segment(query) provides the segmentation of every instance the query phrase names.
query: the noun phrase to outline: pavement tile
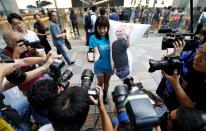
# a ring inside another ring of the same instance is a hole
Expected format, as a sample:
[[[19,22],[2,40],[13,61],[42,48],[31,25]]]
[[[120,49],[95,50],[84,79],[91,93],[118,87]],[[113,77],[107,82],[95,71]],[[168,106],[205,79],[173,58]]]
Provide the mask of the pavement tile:
[[[152,78],[151,74],[147,72],[139,72],[137,73],[136,74],[137,78],[142,79]]]
[[[133,62],[133,70],[135,73],[147,71],[147,68],[144,66],[142,62]]]

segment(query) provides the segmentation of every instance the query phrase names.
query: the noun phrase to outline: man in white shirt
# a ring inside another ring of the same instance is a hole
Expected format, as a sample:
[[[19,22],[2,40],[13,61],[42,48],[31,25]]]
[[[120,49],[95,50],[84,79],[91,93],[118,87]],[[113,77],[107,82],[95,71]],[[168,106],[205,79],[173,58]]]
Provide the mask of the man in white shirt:
[[[97,17],[97,6],[95,5],[93,6],[92,7],[91,18],[92,26],[93,24],[92,28],[91,33],[94,33],[95,29],[95,24]]]
[[[21,34],[24,38],[25,39],[29,41],[29,42],[40,41],[38,37],[35,32],[30,30],[26,30],[25,26],[24,25],[23,20],[21,16],[15,13],[11,13],[10,15],[9,13],[7,20],[8,18],[8,21],[12,26],[13,29],[21,33]],[[37,52],[37,56],[46,56],[46,54],[43,50],[43,52],[40,53],[42,54],[38,53]],[[29,48],[27,49],[34,53],[36,53],[37,50],[34,48]]]

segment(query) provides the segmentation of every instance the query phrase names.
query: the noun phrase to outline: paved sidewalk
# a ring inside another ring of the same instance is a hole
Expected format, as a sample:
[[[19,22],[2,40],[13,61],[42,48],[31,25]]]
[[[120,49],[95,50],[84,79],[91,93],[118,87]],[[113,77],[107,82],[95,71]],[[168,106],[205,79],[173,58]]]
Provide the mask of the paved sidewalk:
[[[131,75],[134,79],[134,82],[139,82],[140,80],[143,84],[144,88],[151,91],[155,93],[156,89],[161,78],[160,70],[153,73],[148,73],[149,65],[148,59],[153,59],[160,60],[162,55],[161,46],[161,42],[162,38],[160,37],[155,37],[153,36],[148,38],[144,38],[138,42],[135,46],[131,47],[130,48],[133,58],[133,70],[131,74]],[[88,62],[86,56],[88,49],[87,45],[86,47],[85,45],[85,41],[83,40],[70,40],[72,46],[72,50],[67,50],[68,55],[71,60],[75,60],[75,64],[69,67],[66,65],[63,70],[66,70],[67,68],[72,71],[74,75],[71,79],[71,80],[74,86],[75,85],[80,86],[81,80],[81,75],[84,69],[92,69],[93,71],[93,64]],[[121,80],[115,75],[113,75],[110,81],[110,85],[108,95],[109,99],[109,103],[106,107],[109,114],[111,117],[113,114],[114,104],[112,100],[111,92],[114,90],[115,86],[123,84]],[[94,122],[95,122],[99,112],[97,108],[95,106],[91,106],[89,114],[90,114],[86,123],[85,122],[85,127],[93,127]],[[97,125],[97,129],[101,129],[101,118]],[[97,85],[97,80],[95,75],[95,78],[92,84],[92,86]],[[4,42],[0,40],[0,46],[1,48],[5,46]],[[56,49],[53,45],[51,41],[50,41],[52,48],[52,50],[56,51]]]
[[[133,59],[133,70],[131,74],[131,75],[134,79],[134,82],[139,82],[140,80],[143,84],[144,88],[145,88],[155,93],[157,87],[159,82],[160,82],[161,76],[160,71],[157,71],[153,73],[148,73],[149,65],[148,59],[153,59],[160,60],[162,55],[161,54],[161,42],[162,38],[158,37],[153,37],[149,38],[145,38],[138,42],[138,44],[133,47],[129,47],[132,53]],[[85,41],[76,40],[72,40],[74,41],[71,41],[72,46],[72,50],[68,52],[68,56],[73,60],[75,60],[75,65],[74,65],[67,68],[72,71],[74,75],[71,79],[74,85],[80,86],[81,79],[81,75],[84,69],[92,69],[93,71],[93,64],[88,62],[87,61],[86,54],[89,48],[85,46]],[[114,103],[113,104],[111,93],[117,85],[122,85],[122,81],[115,75],[111,76],[109,91],[108,97],[109,95],[109,104],[105,106],[109,115],[111,116],[113,115]],[[85,127],[93,127],[94,123],[95,122],[99,112],[97,108],[95,106],[91,106],[89,114],[90,114],[86,123],[85,122]],[[97,125],[97,129],[101,129],[101,119],[100,119]],[[97,80],[95,76],[94,82],[93,80],[92,86],[97,85]]]

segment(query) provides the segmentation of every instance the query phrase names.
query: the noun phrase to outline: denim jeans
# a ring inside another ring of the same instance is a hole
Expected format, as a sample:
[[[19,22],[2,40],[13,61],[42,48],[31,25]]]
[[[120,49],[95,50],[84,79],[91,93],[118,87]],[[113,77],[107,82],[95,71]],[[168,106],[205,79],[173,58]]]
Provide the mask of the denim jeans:
[[[11,105],[12,108],[16,109],[17,112],[21,115],[25,117],[25,119],[29,120],[30,118],[31,113],[30,115],[30,111],[29,107],[30,109],[29,105],[30,107],[28,100],[26,96],[24,96],[22,97],[16,98],[15,101],[12,101],[8,104]]]
[[[71,64],[71,62],[67,55],[66,51],[64,49],[63,44],[59,45],[55,45],[57,49],[57,54],[62,54],[64,58],[68,64]]]
[[[38,114],[32,106],[30,106],[31,113],[37,124],[40,124],[42,126],[46,124],[50,124],[50,120],[49,122],[47,115],[48,115],[48,110],[43,110],[39,111],[39,112]],[[39,114],[40,113],[42,114]]]

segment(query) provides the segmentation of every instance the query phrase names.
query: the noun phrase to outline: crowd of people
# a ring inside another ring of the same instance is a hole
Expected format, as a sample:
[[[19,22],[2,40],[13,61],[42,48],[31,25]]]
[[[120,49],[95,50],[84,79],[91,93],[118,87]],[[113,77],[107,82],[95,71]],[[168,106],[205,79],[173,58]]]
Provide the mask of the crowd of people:
[[[88,95],[88,89],[76,86],[72,86],[72,81],[68,81],[69,85],[65,88],[52,78],[46,75],[52,64],[63,56],[69,67],[76,62],[70,60],[63,46],[66,35],[66,31],[61,29],[58,24],[57,11],[50,11],[48,14],[50,22],[50,32],[46,29],[38,14],[33,15],[36,21],[34,25],[34,31],[28,30],[24,27],[24,22],[22,18],[19,14],[13,13],[9,14],[7,18],[13,30],[8,30],[3,32],[3,38],[7,46],[1,50],[0,75],[0,93],[5,95],[4,104],[10,105],[13,108],[28,121],[34,119],[33,124],[39,125],[39,131],[80,131],[86,121],[91,103],[98,107],[102,118],[102,127],[104,131],[118,130],[119,122],[114,122],[114,119],[111,120],[105,108],[105,104],[108,104],[108,92],[110,79],[116,70],[117,76],[122,80],[129,75],[129,68],[127,52],[127,47],[129,49],[130,33],[125,34],[125,26],[119,26],[116,32],[117,40],[112,43],[109,40],[109,33],[110,26],[109,19],[117,21],[121,18],[113,7],[111,10],[111,15],[107,16],[106,9],[103,8],[99,9],[101,15],[98,17],[98,6],[91,6],[91,12],[89,7],[84,8],[83,22],[86,35],[86,44],[90,50],[94,52],[94,71],[98,81],[97,86],[93,87],[98,92],[98,98],[96,99],[92,96]],[[174,48],[173,55],[182,59],[182,65],[181,70],[175,69],[171,76],[162,69],[162,74],[164,78],[158,88],[173,89],[166,93],[158,94],[164,101],[171,113],[167,116],[167,131],[192,131],[205,130],[206,121],[205,119],[206,106],[204,102],[206,88],[206,40],[205,11],[200,16],[200,22],[195,33],[195,37],[200,39],[199,45],[196,48],[189,51],[183,51],[186,44],[184,41],[173,41]],[[165,8],[163,12],[157,8],[151,16],[153,17],[151,30],[155,30],[157,24],[161,16],[164,16],[163,23],[168,23],[171,16],[171,8]],[[148,22],[149,9],[144,7],[140,8],[132,9],[130,21],[139,21],[143,24]],[[69,17],[73,28],[73,32],[79,34],[77,18],[75,11],[71,9],[71,12]],[[57,53],[52,51],[47,37],[51,33],[53,44],[57,48]],[[37,42],[39,40],[44,49],[34,48],[31,43]],[[3,61],[3,55],[12,58],[13,61],[8,63]],[[19,95],[14,96],[9,99],[8,92],[12,92],[14,89]],[[159,125],[155,129],[158,131],[163,130]],[[111,58],[114,60],[114,67],[112,67]],[[177,13],[174,17],[178,18]],[[25,44],[26,42],[31,44]]]

